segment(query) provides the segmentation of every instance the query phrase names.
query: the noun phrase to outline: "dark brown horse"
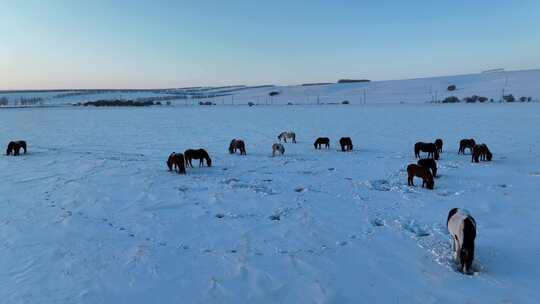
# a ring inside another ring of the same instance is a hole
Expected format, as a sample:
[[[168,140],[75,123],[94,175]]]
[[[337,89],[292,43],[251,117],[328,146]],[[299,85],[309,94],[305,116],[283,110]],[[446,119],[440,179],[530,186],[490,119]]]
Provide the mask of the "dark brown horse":
[[[463,139],[460,141],[458,154],[465,154],[465,149],[469,148],[472,155],[472,153],[473,147],[476,145],[475,140],[471,138],[472,139]]]
[[[493,156],[486,144],[482,144],[478,145],[474,145],[472,149],[472,153],[471,162],[476,162],[477,164],[480,160],[485,161],[491,161]]]
[[[27,145],[25,141],[19,140],[21,141],[13,141],[9,142],[6,151],[6,155],[12,155],[16,156],[20,154],[20,149],[22,148],[25,155],[27,152]]]
[[[427,152],[429,157],[427,158],[432,157],[436,160],[440,159],[439,158],[439,154],[436,145],[433,143],[431,143],[417,142],[414,147],[415,156],[416,158],[420,158],[420,152]]]
[[[232,154],[239,150],[241,155],[246,155],[245,144],[243,140],[238,139],[234,139],[230,142],[229,149],[230,154]]]
[[[408,180],[408,185],[410,186],[414,186],[413,180],[415,176],[423,179],[422,187],[425,187],[424,186],[428,189],[433,189],[434,187],[434,180],[432,175],[429,169],[426,168],[415,164],[411,164],[407,166]]]
[[[442,139],[438,138],[440,139],[436,139],[434,143],[436,145],[438,153],[442,153],[443,146],[443,142]]]
[[[178,174],[186,174],[185,166],[185,162],[184,155],[181,153],[176,153],[174,152],[169,155],[167,162],[166,162],[169,169],[169,171],[175,170]]]
[[[341,137],[339,141],[341,148],[341,149],[343,152],[347,151],[351,151],[353,150],[353,146],[352,141],[350,137]]]
[[[315,150],[316,149],[321,149],[324,144],[325,148],[329,148],[330,146],[330,139],[327,137],[318,137],[314,143]]]
[[[432,175],[436,178],[437,176],[437,166],[436,161],[430,158],[426,158],[428,159],[419,159],[417,163],[418,165],[431,170]]]
[[[206,160],[207,167],[211,167],[212,161],[208,154],[206,150],[202,149],[189,149],[184,152],[184,154],[185,162],[187,167],[193,167],[192,163],[192,159],[199,159],[199,167],[202,167],[204,164],[204,160]]]

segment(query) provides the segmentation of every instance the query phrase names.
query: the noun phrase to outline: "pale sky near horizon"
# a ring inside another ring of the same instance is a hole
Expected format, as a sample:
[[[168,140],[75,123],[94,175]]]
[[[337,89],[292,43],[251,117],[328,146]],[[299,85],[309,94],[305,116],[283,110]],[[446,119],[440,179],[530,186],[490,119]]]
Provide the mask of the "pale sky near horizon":
[[[333,82],[340,78],[395,79],[474,73],[493,68],[512,70],[540,68],[540,0],[506,1],[383,1],[245,1],[112,1],[46,0],[12,1],[2,0],[0,12],[0,90],[27,89],[114,88],[153,88],[216,85],[296,84],[310,82]]]

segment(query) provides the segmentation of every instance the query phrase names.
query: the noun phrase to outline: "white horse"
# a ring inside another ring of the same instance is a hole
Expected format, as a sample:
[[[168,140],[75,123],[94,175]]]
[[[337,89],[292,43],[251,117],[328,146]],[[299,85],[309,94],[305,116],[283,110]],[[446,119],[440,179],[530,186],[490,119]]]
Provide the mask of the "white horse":
[[[454,257],[458,265],[461,272],[468,274],[472,273],[471,268],[474,258],[476,230],[476,223],[474,219],[467,210],[455,208],[449,211],[447,222],[447,226],[452,239]]]
[[[278,143],[274,143],[272,146],[272,156],[274,157],[276,153],[277,152],[278,152],[282,155],[284,154],[285,150],[284,146],[282,144]]]
[[[290,131],[288,132],[283,132],[278,135],[278,137],[277,137],[280,142],[283,141],[286,143],[288,138],[291,139],[293,143],[296,143],[296,135],[294,132]]]

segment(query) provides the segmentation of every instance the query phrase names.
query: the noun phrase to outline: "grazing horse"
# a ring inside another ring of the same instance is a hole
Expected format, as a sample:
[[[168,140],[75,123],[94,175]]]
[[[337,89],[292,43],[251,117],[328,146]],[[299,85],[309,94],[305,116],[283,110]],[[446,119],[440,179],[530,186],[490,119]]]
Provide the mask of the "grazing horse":
[[[282,144],[278,143],[274,143],[272,146],[272,156],[274,157],[276,153],[277,152],[278,152],[282,155],[284,154],[285,150],[284,146]]]
[[[437,178],[437,166],[436,161],[430,158],[426,159],[420,159],[417,163],[418,165],[431,170],[433,177]]]
[[[353,146],[352,141],[350,137],[341,137],[339,141],[341,148],[341,149],[343,152],[347,151],[351,151],[353,150]]]
[[[245,144],[243,140],[238,139],[234,139],[230,142],[229,149],[230,154],[232,154],[236,152],[236,150],[239,150],[241,155],[246,155]]]
[[[193,167],[192,163],[192,159],[199,159],[199,167],[202,167],[204,164],[204,160],[206,160],[207,167],[211,167],[212,161],[208,154],[206,150],[202,149],[189,149],[184,152],[184,154],[185,162],[187,167]]]
[[[465,154],[465,150],[466,148],[470,149],[471,155],[472,153],[473,148],[476,144],[475,140],[471,138],[472,139],[463,139],[460,141],[458,154]]]
[[[426,168],[415,164],[411,164],[407,166],[408,180],[408,185],[410,186],[414,186],[413,180],[415,176],[423,179],[422,187],[425,187],[424,186],[430,190],[434,188],[434,181],[433,176],[430,171]]]
[[[178,174],[186,174],[185,165],[184,155],[181,153],[176,153],[174,152],[169,155],[167,162],[166,162],[169,169],[169,171],[175,170]]]
[[[25,155],[27,152],[27,145],[25,141],[19,140],[21,141],[13,141],[9,142],[6,151],[6,155],[12,155],[16,156],[20,154],[20,149],[22,148]]]
[[[437,151],[438,153],[442,153],[443,145],[443,140],[439,138],[440,139],[436,139],[434,143],[436,146],[437,147]]]
[[[473,146],[472,151],[471,163],[472,162],[476,162],[477,164],[480,160],[485,161],[491,161],[493,156],[486,144],[482,144]]]
[[[476,223],[474,218],[470,215],[468,211],[463,209],[454,208],[448,213],[447,224],[448,230],[452,239],[452,245],[455,259],[458,265],[460,271],[466,274],[471,274],[471,268],[474,258],[476,231]]]
[[[416,158],[420,158],[420,152],[427,152],[429,157],[427,158],[432,157],[436,160],[440,159],[439,158],[439,154],[436,145],[433,143],[431,143],[417,142],[414,147],[415,156]]]
[[[288,132],[283,132],[278,135],[278,137],[277,137],[280,142],[283,141],[286,143],[287,142],[287,138],[292,139],[292,142],[295,143],[296,143],[296,135],[294,132],[290,131]]]
[[[329,148],[330,146],[330,139],[327,137],[318,137],[314,143],[315,150],[316,149],[321,149],[324,144],[325,148]]]

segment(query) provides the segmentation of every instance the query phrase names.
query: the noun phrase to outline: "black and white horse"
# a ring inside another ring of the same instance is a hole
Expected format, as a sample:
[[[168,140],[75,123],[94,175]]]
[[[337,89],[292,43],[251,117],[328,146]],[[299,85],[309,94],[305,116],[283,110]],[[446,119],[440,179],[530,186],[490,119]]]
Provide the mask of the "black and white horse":
[[[280,142],[282,141],[286,143],[287,141],[287,139],[291,139],[293,143],[296,143],[296,135],[294,132],[290,131],[286,132],[283,132],[278,135],[278,137],[277,137]]]
[[[456,208],[449,211],[447,222],[448,230],[452,239],[454,257],[459,267],[460,271],[466,274],[472,274],[472,269],[471,269],[474,258],[476,231],[476,223],[474,219],[467,210]]]

